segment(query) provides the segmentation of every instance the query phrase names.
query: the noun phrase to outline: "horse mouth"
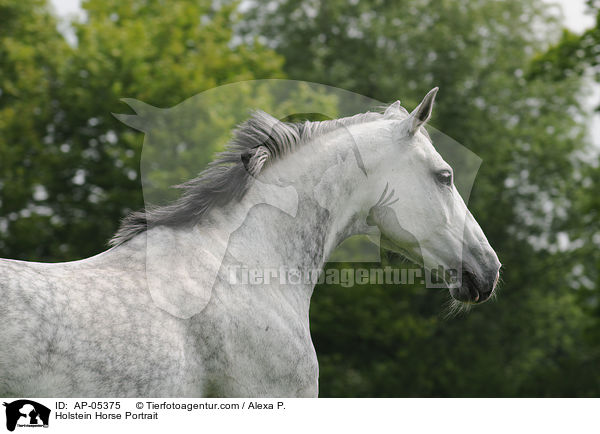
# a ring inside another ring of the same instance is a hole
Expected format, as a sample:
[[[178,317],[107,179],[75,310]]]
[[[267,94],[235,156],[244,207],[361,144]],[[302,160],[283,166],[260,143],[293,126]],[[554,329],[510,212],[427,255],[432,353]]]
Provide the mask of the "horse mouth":
[[[490,299],[494,291],[498,279],[497,275],[491,289],[485,288],[485,284],[473,273],[467,270],[463,270],[462,275],[461,286],[459,287],[450,288],[450,293],[453,298],[461,302],[469,304],[480,304]]]

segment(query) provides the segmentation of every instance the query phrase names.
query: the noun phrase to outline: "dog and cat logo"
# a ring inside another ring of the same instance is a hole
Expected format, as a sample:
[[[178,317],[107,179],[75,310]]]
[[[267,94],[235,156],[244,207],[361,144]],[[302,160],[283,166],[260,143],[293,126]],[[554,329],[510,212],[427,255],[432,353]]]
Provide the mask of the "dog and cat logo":
[[[34,401],[24,399],[2,404],[6,407],[6,427],[8,431],[14,431],[16,427],[23,428],[48,427],[51,410],[48,408]]]

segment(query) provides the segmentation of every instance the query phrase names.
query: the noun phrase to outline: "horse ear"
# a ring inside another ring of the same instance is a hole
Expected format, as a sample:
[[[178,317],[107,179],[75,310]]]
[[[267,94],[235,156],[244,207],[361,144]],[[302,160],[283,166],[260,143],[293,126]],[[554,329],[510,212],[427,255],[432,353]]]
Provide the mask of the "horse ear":
[[[392,118],[394,117],[401,112],[402,107],[401,106],[401,102],[398,100],[393,103],[389,105],[386,109],[384,113],[384,117],[387,118]]]
[[[427,94],[419,105],[410,115],[408,120],[409,122],[409,135],[414,135],[429,119],[431,115],[434,101],[439,88],[437,86],[431,90]]]
[[[259,146],[249,150],[241,155],[241,159],[244,166],[250,175],[254,177],[258,176],[266,164],[271,158],[270,152],[266,146]]]

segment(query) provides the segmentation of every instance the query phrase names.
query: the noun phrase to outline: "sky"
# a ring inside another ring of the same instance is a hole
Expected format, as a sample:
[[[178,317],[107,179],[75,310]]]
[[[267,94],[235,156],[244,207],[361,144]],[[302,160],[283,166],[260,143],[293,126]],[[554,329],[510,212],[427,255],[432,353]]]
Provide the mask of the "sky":
[[[580,33],[594,25],[594,17],[585,13],[586,8],[585,4],[585,0],[554,0],[554,2],[559,4],[562,6],[562,10],[564,17],[564,23],[566,27],[575,32]]]
[[[52,3],[56,11],[59,15],[64,16],[71,13],[77,13],[81,10],[80,7],[81,0],[51,0],[51,4]]]

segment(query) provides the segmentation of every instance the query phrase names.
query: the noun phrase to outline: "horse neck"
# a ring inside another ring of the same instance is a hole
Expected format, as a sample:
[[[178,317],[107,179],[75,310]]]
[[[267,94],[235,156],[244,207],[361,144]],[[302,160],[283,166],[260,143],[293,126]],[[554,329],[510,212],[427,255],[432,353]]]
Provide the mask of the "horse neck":
[[[320,270],[336,246],[348,236],[363,232],[366,216],[362,216],[354,196],[365,179],[365,174],[360,169],[350,148],[343,141],[329,138],[329,143],[317,143],[298,150],[277,163],[278,173],[287,173],[286,180],[289,185],[285,188],[256,183],[241,202],[215,213],[228,225],[226,232],[230,232],[229,249],[234,257],[245,266],[263,271],[284,268],[314,273]],[[310,296],[314,286],[311,282],[300,284]]]

